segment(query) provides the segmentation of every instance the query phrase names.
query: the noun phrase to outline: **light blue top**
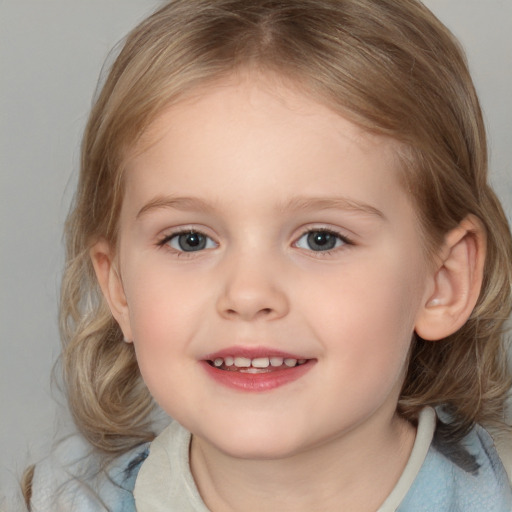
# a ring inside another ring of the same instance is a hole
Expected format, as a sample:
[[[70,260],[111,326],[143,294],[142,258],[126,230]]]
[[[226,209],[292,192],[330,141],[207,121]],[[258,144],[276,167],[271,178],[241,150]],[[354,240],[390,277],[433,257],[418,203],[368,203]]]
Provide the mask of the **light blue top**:
[[[512,512],[512,490],[506,473],[496,451],[490,435],[480,426],[476,426],[459,444],[454,446],[446,442],[436,433],[420,471],[398,509],[399,512]]]
[[[399,512],[512,512],[512,490],[505,471],[489,434],[481,426],[475,426],[461,442],[454,444],[444,440],[442,427],[437,428],[422,464],[418,472],[397,508],[391,508]],[[33,511],[56,511],[97,512],[104,509],[113,512],[136,512],[133,491],[139,470],[149,454],[150,445],[144,444],[118,458],[110,467],[108,474],[91,471],[87,456],[68,466],[64,474],[68,476],[68,481],[63,484],[63,474],[58,475],[46,462],[37,466],[34,480]],[[188,464],[188,445],[191,435],[177,423],[173,427],[175,448],[169,450],[172,459],[170,467],[178,468],[172,487],[179,489],[179,503],[190,503],[189,511],[207,510],[197,491],[184,483],[193,481]],[[92,476],[71,480],[68,475],[83,474],[84,469]],[[172,503],[164,509],[170,512],[185,512],[182,507],[173,507]],[[57,506],[54,498],[59,495]]]

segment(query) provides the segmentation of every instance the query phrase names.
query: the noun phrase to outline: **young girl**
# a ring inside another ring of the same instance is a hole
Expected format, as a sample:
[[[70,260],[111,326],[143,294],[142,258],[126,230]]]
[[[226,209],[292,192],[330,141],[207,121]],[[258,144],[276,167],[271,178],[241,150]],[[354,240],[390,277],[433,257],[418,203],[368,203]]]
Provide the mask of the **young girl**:
[[[512,492],[503,466],[485,427],[505,430],[505,399],[511,383],[502,328],[511,306],[512,242],[504,213],[487,183],[486,141],[480,108],[461,50],[447,29],[419,2],[411,0],[174,0],[130,33],[96,101],[85,133],[80,181],[67,226],[68,254],[62,292],[63,367],[71,409],[81,434],[95,449],[95,455],[73,459],[65,442],[54,457],[27,472],[25,495],[31,510],[196,511],[505,511],[512,511]],[[150,418],[155,402],[175,420],[155,439]]]

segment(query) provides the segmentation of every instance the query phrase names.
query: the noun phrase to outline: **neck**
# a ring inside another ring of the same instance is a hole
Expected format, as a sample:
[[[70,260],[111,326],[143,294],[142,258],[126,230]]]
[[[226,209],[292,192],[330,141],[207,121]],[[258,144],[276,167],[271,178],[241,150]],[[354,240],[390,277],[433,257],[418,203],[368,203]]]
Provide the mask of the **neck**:
[[[284,458],[268,460],[254,460],[240,459],[219,451],[207,442],[197,437],[193,437],[191,453],[191,468],[200,493],[209,509],[214,512],[260,511],[263,502],[266,510],[273,510],[301,512],[310,510],[373,512],[382,504],[397,482],[407,462],[414,442],[415,429],[408,423],[394,415],[388,418],[384,429],[381,422],[376,430],[373,418],[353,431]]]

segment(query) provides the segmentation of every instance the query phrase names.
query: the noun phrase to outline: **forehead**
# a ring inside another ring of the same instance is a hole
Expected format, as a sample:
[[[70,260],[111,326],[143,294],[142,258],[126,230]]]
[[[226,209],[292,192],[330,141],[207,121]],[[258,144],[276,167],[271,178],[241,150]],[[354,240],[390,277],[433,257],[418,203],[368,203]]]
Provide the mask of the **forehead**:
[[[302,91],[291,83],[273,76],[241,74],[199,87],[181,101],[168,107],[148,128],[137,151],[127,160],[126,173],[127,194],[131,196],[167,188],[169,193],[204,194],[224,201],[223,195],[236,193],[248,199],[265,197],[260,193],[266,190],[269,201],[272,194],[286,196],[278,199],[282,202],[291,199],[294,194],[325,195],[328,188],[336,183],[340,192],[350,184],[350,192],[357,195],[361,192],[370,201],[373,190],[378,196],[381,191],[396,188],[398,177],[397,143],[388,138],[369,133]]]
[[[177,95],[149,124],[130,151],[125,154],[125,160],[130,160],[146,151],[166,134],[179,126],[182,130],[175,130],[175,135],[187,127],[199,129],[199,133],[206,131],[210,126],[204,124],[204,118],[218,121],[211,114],[219,114],[223,117],[225,129],[230,122],[243,120],[254,123],[258,120],[269,119],[270,114],[275,123],[285,125],[290,116],[282,116],[284,110],[315,121],[311,126],[333,131],[343,118],[344,122],[341,128],[344,135],[362,148],[366,145],[370,150],[374,145],[386,146],[391,152],[395,152],[401,147],[399,142],[387,136],[375,134],[353,122],[347,122],[353,115],[321,94],[315,92],[302,80],[271,71],[258,71],[252,68],[242,68],[230,74],[211,78]],[[231,109],[228,116],[229,107],[237,106]],[[276,106],[281,107],[279,112]]]

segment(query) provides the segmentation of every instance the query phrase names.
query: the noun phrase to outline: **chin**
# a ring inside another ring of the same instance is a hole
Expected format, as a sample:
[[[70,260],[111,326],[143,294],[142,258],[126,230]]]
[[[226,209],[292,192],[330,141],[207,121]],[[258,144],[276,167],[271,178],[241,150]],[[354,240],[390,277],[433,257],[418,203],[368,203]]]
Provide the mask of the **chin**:
[[[258,423],[240,425],[235,428],[231,426],[217,432],[209,433],[205,432],[198,436],[226,455],[234,458],[248,460],[259,460],[284,459],[300,452],[308,443],[301,438],[300,434],[290,427],[279,426],[275,423],[264,424]]]

